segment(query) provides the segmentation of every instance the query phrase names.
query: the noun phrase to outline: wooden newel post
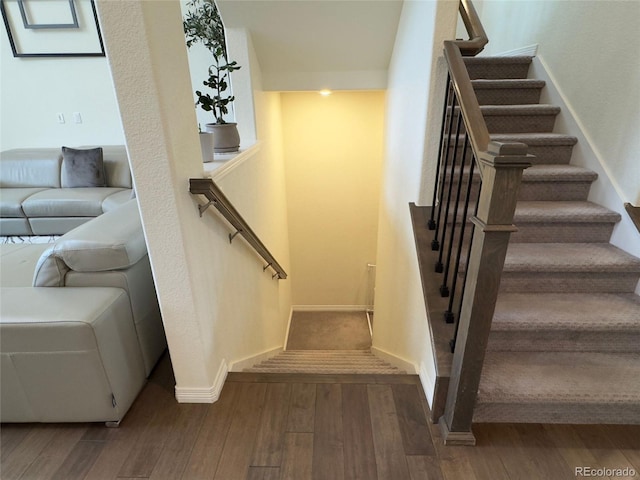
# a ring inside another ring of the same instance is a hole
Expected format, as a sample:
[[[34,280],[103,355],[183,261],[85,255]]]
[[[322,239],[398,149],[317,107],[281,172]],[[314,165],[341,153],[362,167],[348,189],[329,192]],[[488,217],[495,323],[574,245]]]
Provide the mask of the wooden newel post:
[[[523,170],[530,166],[526,145],[519,143],[504,144],[490,141],[487,151],[482,153],[479,158],[482,174],[482,187],[476,216],[470,219],[475,225],[471,254],[467,264],[467,276],[457,335],[445,411],[439,422],[446,445],[475,445],[475,438],[471,431],[474,408],[487,344],[500,283],[502,271],[511,232],[516,231],[513,220]]]

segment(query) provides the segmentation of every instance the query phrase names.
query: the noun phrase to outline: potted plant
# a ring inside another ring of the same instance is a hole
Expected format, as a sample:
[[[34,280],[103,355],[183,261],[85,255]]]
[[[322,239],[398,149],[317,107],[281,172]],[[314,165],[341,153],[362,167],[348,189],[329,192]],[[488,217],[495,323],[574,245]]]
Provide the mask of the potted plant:
[[[208,78],[202,83],[213,91],[213,95],[197,90],[195,93],[197,97],[196,106],[199,105],[204,111],[212,113],[215,121],[205,125],[206,131],[214,133],[214,149],[215,153],[232,152],[238,151],[240,142],[236,122],[227,122],[224,117],[229,113],[229,107],[236,98],[230,93],[226,93],[230,86],[230,74],[240,68],[235,61],[229,62],[227,54],[224,27],[217,8],[213,0],[192,0],[187,5],[189,10],[183,20],[187,48],[195,44],[200,43],[211,52],[214,62],[208,69]]]

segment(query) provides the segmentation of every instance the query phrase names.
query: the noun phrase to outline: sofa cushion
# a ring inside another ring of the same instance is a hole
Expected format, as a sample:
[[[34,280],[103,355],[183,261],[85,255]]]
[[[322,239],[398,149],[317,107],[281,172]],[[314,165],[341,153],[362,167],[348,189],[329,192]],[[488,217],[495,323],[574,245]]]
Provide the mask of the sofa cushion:
[[[10,218],[0,218],[0,235],[5,236],[33,235],[28,218]]]
[[[41,217],[29,218],[28,222],[33,235],[48,236],[65,234],[83,224],[91,220],[96,217],[93,216],[89,217]]]
[[[105,146],[101,146],[103,153],[103,157],[106,176],[107,186],[113,187],[132,188],[132,182],[127,151],[125,146],[119,145],[111,145]],[[79,148],[95,148],[95,146],[83,146]]]
[[[61,175],[61,187],[66,188],[89,187],[106,187],[106,182],[102,148],[84,149],[75,149],[62,146],[62,153],[63,157]]]
[[[25,214],[29,217],[74,217],[97,216],[103,214],[102,203],[107,197],[122,190],[121,188],[115,188],[105,187],[103,188],[65,188],[51,189],[39,192],[29,197],[23,202],[22,207]]]
[[[36,148],[34,149],[18,149],[8,150],[0,153],[0,187],[4,188],[31,187],[60,188],[60,172],[62,157],[60,149],[44,148]]]
[[[132,194],[133,190],[127,189],[113,194],[109,196],[103,201],[102,208],[103,212],[108,212],[117,208],[126,203],[133,198],[136,198]]]
[[[4,244],[0,245],[0,287],[30,287],[32,284],[34,269],[41,255],[49,246],[49,244],[33,244],[23,243],[21,244]]]
[[[63,286],[66,273],[70,270],[82,272],[93,272],[115,270],[129,267],[139,261],[147,252],[137,202],[133,200],[115,210],[105,213],[67,233],[54,242],[41,256],[35,269],[33,286]]]
[[[26,217],[22,208],[22,202],[32,195],[43,190],[43,188],[31,188],[19,187],[17,188],[2,188],[0,194],[0,217],[8,217],[15,218]]]

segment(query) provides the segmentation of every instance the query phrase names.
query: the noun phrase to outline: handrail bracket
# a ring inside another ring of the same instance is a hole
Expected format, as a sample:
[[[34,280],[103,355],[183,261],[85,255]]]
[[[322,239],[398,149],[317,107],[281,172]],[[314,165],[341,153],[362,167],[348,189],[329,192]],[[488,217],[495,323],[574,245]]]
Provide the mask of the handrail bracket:
[[[276,273],[271,277],[278,280],[287,278],[287,274],[255,233],[218,186],[214,182],[211,178],[191,178],[189,181],[189,190],[192,195],[204,195],[209,201],[205,204],[198,204],[198,210],[201,218],[208,208],[213,205],[235,230],[234,232],[228,234],[229,242],[233,244],[233,239],[240,234],[247,242],[268,264],[262,270],[266,271],[270,266]]]

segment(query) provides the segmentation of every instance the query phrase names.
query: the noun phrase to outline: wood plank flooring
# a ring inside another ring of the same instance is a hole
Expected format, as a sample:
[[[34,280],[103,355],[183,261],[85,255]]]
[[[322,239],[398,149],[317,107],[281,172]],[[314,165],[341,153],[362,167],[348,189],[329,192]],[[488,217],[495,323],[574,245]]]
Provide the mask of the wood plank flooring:
[[[575,467],[633,469],[635,476],[591,476],[595,478],[640,478],[640,426],[587,426],[524,424],[480,424],[473,427],[479,444],[475,447],[444,447],[438,428],[429,421],[428,407],[416,376],[400,375],[378,376],[230,374],[218,402],[214,404],[176,404],[173,395],[173,381],[169,362],[165,356],[119,428],[109,429],[100,424],[3,424],[0,429],[0,478],[7,480],[61,479],[66,480],[164,479],[169,480],[426,480],[525,480],[576,479]]]

